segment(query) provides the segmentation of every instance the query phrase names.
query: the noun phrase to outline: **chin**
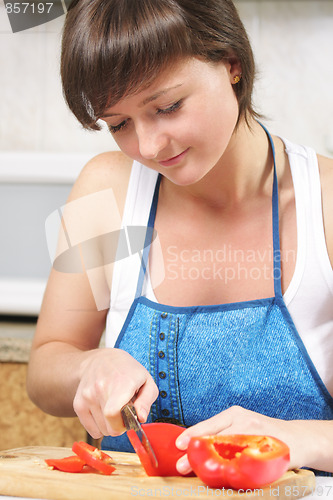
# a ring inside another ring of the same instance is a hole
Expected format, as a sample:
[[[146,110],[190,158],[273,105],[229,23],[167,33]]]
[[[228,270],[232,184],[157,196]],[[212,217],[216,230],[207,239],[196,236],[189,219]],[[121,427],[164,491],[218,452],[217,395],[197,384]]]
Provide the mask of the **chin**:
[[[197,172],[192,168],[187,169],[180,169],[172,171],[165,171],[161,172],[162,175],[175,185],[184,187],[194,185],[205,177],[206,172]]]

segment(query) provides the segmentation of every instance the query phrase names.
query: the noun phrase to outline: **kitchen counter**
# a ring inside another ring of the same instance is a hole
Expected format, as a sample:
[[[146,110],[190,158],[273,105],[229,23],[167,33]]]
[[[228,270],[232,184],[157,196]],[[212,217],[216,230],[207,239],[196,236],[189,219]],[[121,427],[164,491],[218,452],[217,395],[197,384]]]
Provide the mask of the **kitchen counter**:
[[[74,440],[86,440],[87,434],[77,418],[58,418],[45,414],[30,401],[26,391],[26,384],[27,366],[33,337],[36,325],[36,318],[19,318],[14,321],[3,317],[0,322],[0,411],[1,449],[9,449],[21,446],[43,445],[56,446],[69,446]]]
[[[26,363],[28,362],[31,345],[36,325],[36,321],[32,320],[24,321],[11,321],[4,319],[0,321],[0,362],[22,363]]]
[[[25,321],[24,320],[10,321],[5,319],[1,319],[0,315],[0,363],[4,362],[23,363],[28,363],[31,346],[36,326],[37,319],[29,318]],[[105,339],[103,334],[100,344],[103,348],[105,344]]]

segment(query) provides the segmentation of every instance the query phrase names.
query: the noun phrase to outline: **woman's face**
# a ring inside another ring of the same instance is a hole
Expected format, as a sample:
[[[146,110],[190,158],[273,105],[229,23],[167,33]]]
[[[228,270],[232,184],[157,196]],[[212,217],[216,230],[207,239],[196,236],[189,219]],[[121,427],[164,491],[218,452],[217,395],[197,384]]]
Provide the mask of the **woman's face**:
[[[232,85],[234,76],[239,73],[239,68],[228,63],[211,64],[194,58],[181,63],[166,71],[148,88],[134,95],[126,97],[107,110],[102,118],[107,124],[118,146],[129,157],[157,171],[178,185],[189,185],[202,179],[219,161],[228,145],[238,119],[238,103]]]

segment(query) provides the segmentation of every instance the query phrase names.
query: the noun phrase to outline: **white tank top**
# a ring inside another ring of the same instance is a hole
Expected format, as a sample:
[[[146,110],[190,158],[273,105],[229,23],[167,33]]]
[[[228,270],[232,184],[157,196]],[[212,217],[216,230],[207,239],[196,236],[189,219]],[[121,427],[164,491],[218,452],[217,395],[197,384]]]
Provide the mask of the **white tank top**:
[[[284,296],[284,300],[301,338],[318,372],[331,395],[333,396],[333,272],[328,255],[324,232],[319,171],[316,153],[312,149],[293,144],[287,140],[283,139],[289,160],[295,192],[297,227],[297,256],[294,274]],[[115,343],[134,299],[141,262],[140,254],[131,252],[130,240],[128,242],[130,257],[117,259],[114,265],[111,294],[110,309],[108,315],[105,336],[106,347],[112,347]],[[122,222],[122,226],[125,230],[129,226],[147,226],[148,219],[158,173],[134,161],[131,173]],[[150,284],[148,272],[148,279],[144,287],[144,293],[150,300],[157,302]]]

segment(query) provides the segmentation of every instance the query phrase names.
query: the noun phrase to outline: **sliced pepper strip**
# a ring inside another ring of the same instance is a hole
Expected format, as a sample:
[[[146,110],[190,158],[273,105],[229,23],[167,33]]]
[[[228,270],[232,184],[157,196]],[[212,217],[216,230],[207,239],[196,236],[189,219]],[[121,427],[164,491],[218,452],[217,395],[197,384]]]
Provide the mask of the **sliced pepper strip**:
[[[82,460],[88,465],[94,469],[97,470],[105,475],[109,475],[116,469],[112,464],[111,466],[112,461],[111,457],[105,453],[93,446],[87,443],[81,441],[79,442],[74,442],[72,450]]]
[[[283,475],[288,469],[290,458],[288,445],[275,438],[268,436],[244,435],[216,435],[214,436],[204,436],[191,438],[187,450],[188,460],[193,470],[202,481],[210,487],[215,488],[252,489],[265,486],[273,482]]]
[[[60,459],[46,459],[45,461],[48,466],[61,471],[65,472],[78,473],[82,471],[85,465],[85,461],[81,460],[76,454],[75,456],[71,456]]]

